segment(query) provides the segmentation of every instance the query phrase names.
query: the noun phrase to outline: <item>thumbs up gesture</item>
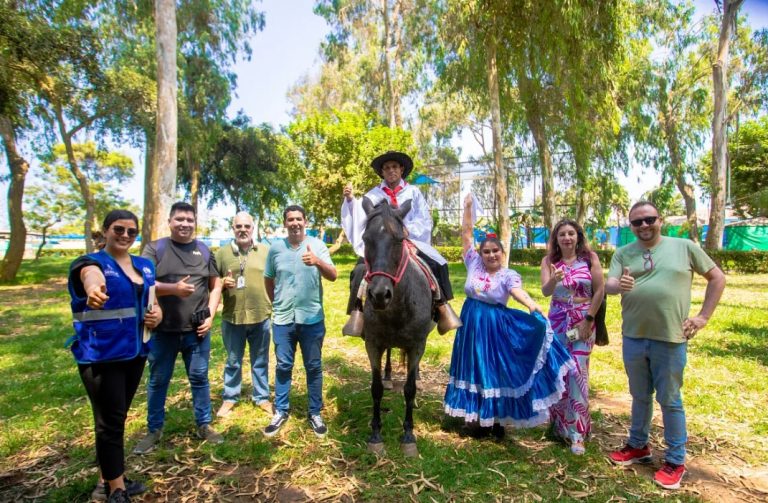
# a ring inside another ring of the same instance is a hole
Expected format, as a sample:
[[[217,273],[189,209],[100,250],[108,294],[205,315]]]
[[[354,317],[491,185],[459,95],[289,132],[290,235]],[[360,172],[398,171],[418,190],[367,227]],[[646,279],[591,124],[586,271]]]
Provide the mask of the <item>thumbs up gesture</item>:
[[[347,183],[344,188],[343,191],[344,198],[349,202],[351,202],[354,198],[354,191],[353,187],[351,183]]]
[[[176,283],[176,295],[183,298],[188,297],[195,291],[195,286],[192,284],[186,282],[190,279],[190,275],[188,275]]]
[[[227,272],[226,276],[224,277],[222,285],[224,289],[234,288],[235,284],[235,281],[231,269],[228,269]]]
[[[564,276],[564,271],[561,269],[556,267],[552,264],[550,264],[550,272],[551,278],[554,278],[555,282],[561,282]]]
[[[619,282],[620,289],[622,293],[628,292],[632,290],[634,286],[634,278],[631,274],[629,267],[624,267],[622,276],[620,277]]]
[[[106,287],[105,283],[102,281],[95,285],[86,292],[87,298],[86,302],[88,307],[92,309],[102,309],[104,305],[109,298]]]
[[[310,266],[316,266],[319,261],[316,255],[312,252],[309,243],[306,247],[306,252],[302,256],[302,260],[305,265]]]

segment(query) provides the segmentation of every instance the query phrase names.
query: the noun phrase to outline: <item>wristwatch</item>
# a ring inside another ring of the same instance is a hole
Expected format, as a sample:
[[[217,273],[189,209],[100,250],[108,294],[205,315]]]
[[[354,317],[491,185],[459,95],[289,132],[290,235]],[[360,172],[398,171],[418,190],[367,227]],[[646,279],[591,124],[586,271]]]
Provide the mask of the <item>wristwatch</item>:
[[[590,322],[594,322],[595,319],[593,315],[587,314],[585,317],[586,320]]]

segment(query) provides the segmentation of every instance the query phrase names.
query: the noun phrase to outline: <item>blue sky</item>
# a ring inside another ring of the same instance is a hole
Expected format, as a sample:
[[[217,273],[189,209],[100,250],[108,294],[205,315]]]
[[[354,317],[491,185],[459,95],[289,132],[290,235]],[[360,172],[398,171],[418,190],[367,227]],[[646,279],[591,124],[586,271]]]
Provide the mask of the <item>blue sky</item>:
[[[290,121],[290,104],[287,98],[288,90],[303,76],[318,70],[320,62],[319,46],[329,29],[323,19],[312,12],[314,0],[264,0],[256,5],[265,15],[266,22],[264,30],[256,34],[251,43],[253,51],[250,61],[239,60],[236,66],[238,77],[238,87],[229,111],[233,117],[238,109],[243,109],[254,123],[266,122],[278,127]],[[768,26],[768,0],[746,0],[741,12],[746,12],[750,23],[755,28]],[[645,190],[658,183],[658,175],[649,176],[636,169],[624,181],[633,199],[638,198]],[[125,148],[120,148],[134,158],[137,176],[126,188],[126,193],[140,204],[143,184],[143,161],[142,152]],[[4,200],[7,196],[7,184],[0,184],[3,200],[0,206],[0,227],[7,228],[7,206]],[[695,0],[697,10],[701,15],[715,10],[714,0]],[[476,153],[474,142],[470,140],[462,143],[463,157]],[[219,207],[210,214],[220,219],[231,216],[231,209]],[[31,153],[27,151],[26,156],[34,163]],[[209,215],[201,214],[201,220]]]

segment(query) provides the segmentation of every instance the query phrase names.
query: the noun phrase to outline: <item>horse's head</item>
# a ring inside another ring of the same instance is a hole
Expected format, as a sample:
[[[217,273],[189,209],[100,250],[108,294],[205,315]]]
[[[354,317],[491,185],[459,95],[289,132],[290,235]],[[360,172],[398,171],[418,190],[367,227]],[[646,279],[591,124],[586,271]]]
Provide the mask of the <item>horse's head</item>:
[[[365,246],[365,257],[368,269],[368,299],[376,310],[385,309],[393,297],[394,288],[402,275],[402,268],[407,267],[407,257],[403,249],[403,241],[407,234],[403,224],[403,219],[411,208],[411,200],[407,201],[397,208],[392,208],[385,199],[375,206],[364,196],[362,205],[367,217],[367,222],[363,238]]]

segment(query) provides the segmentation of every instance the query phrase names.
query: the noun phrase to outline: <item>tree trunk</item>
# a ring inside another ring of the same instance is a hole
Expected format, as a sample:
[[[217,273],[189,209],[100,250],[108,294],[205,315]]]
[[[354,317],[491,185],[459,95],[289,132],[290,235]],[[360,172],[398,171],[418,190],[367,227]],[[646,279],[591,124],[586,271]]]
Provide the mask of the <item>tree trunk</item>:
[[[42,231],[42,241],[38,248],[36,252],[35,259],[33,260],[38,261],[41,255],[41,253],[44,247],[47,242],[47,232],[50,226],[50,224],[48,225],[43,226]]]
[[[382,48],[385,84],[387,96],[387,109],[388,125],[392,128],[396,127],[397,116],[396,118],[394,82],[393,83],[392,68],[390,58],[390,41],[391,31],[389,9],[388,4],[388,0],[381,0],[381,4],[383,19],[383,27],[384,31]]]
[[[0,115],[0,131],[10,170],[10,176],[7,201],[10,230],[10,237],[8,246],[0,266],[0,282],[8,282],[15,279],[23,259],[26,240],[26,229],[23,218],[22,207],[25,179],[29,166],[28,162],[19,154],[16,143],[15,132],[11,121],[6,115]]]
[[[72,135],[67,131],[62,109],[60,104],[56,103],[54,106],[56,117],[60,133],[66,152],[70,171],[77,181],[78,185],[86,210],[84,226],[85,253],[92,253],[95,249],[93,238],[93,233],[94,229],[99,227],[95,223],[95,200],[92,193],[87,176],[80,168],[74,153],[72,142]]]
[[[176,3],[172,0],[155,0],[157,76],[157,118],[155,152],[155,173],[153,179],[153,186],[158,191],[154,196],[156,204],[152,216],[155,229],[161,229],[176,196],[177,160],[177,60],[176,56],[177,44]]]
[[[669,119],[670,113],[663,114],[661,120],[665,133],[667,146],[670,158],[670,171],[675,184],[684,200],[689,231],[689,239],[696,243],[699,243],[699,234],[696,211],[696,203],[695,194],[693,188],[685,179],[682,157],[680,153],[680,147],[677,135],[678,131],[675,123]]]
[[[696,210],[696,201],[693,187],[687,183],[682,173],[678,172],[675,177],[675,183],[684,200],[689,233],[689,239],[695,243],[699,243],[699,234]]]
[[[503,164],[502,153],[502,133],[500,103],[499,81],[496,54],[496,42],[492,34],[486,38],[486,64],[488,88],[490,103],[494,166],[494,178],[497,203],[496,208],[496,216],[499,227],[499,238],[508,251],[511,239],[507,182],[507,172]],[[509,258],[509,252],[506,256],[507,265]]]
[[[185,148],[185,152],[187,161],[186,163],[189,170],[190,184],[190,204],[194,207],[197,213],[198,207],[200,171],[200,164],[196,157],[193,154],[190,148]]]
[[[585,223],[587,210],[586,199],[586,193],[583,181],[579,186],[577,190],[577,201],[576,222],[584,229]]]
[[[551,230],[557,219],[557,214],[555,202],[554,185],[554,172],[550,150],[543,122],[538,110],[535,105],[526,102],[525,106],[527,121],[537,147],[542,173],[542,198],[544,222],[546,229]]]
[[[153,133],[148,129],[144,129],[145,145],[145,168],[144,191],[144,202],[141,234],[142,238],[141,247],[141,251],[150,242],[159,238],[159,231],[160,227],[157,226],[155,217],[157,210],[155,203],[155,196],[158,192],[156,174],[154,167],[156,165],[154,159],[155,153]]]
[[[709,249],[721,249],[724,230],[726,186],[726,172],[728,168],[727,149],[727,121],[728,63],[730,39],[734,29],[736,17],[743,0],[722,0],[723,13],[717,55],[717,59],[713,65],[714,110],[712,124],[712,167],[710,179],[711,193],[710,215],[709,226],[705,246]]]

